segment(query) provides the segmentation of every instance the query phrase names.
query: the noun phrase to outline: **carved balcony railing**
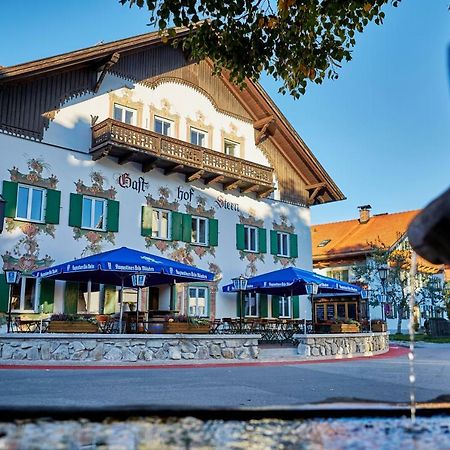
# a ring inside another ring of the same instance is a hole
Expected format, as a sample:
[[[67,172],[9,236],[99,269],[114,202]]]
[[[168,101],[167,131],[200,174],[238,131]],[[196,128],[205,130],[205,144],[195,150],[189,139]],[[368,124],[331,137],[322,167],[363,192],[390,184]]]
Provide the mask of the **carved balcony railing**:
[[[141,164],[143,172],[147,172],[156,167],[164,170],[165,175],[176,172],[185,174],[186,181],[190,182],[201,178],[205,184],[221,183],[226,190],[239,189],[243,192],[254,192],[260,197],[268,196],[273,190],[273,169],[268,167],[195,145],[134,126],[110,119],[106,119],[92,127],[92,146],[90,152],[94,161],[107,156],[117,157],[119,164],[134,162]]]

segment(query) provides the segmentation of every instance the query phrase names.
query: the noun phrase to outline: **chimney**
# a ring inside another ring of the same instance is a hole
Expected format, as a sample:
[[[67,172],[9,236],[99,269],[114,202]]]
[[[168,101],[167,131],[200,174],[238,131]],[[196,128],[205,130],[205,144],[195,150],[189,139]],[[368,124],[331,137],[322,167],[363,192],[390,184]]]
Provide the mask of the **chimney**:
[[[370,221],[370,215],[371,205],[361,205],[363,206],[358,206],[359,212],[359,220],[360,224],[364,224]]]

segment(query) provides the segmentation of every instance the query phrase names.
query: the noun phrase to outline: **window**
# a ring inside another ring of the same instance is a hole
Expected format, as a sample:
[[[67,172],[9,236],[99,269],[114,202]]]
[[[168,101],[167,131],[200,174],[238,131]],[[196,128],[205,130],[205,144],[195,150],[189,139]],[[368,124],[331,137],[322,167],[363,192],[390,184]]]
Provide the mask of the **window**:
[[[322,240],[318,245],[318,247],[324,247],[330,242],[332,241],[329,239],[324,239],[326,240]]]
[[[37,303],[37,280],[34,278],[30,278],[22,277],[18,284],[11,285],[11,311],[18,311],[22,312],[29,311],[34,311]]]
[[[291,302],[289,297],[280,297],[279,300],[279,317],[291,317]]]
[[[253,252],[257,252],[258,250],[258,241],[257,243],[258,230],[256,227],[248,226],[244,226],[244,250],[246,251]]]
[[[189,287],[188,310],[188,315],[191,316],[204,316],[202,317],[208,316],[207,301],[207,287]]]
[[[340,281],[348,282],[349,280],[349,270],[347,269],[343,270],[335,270],[327,271],[326,274],[327,277],[333,278]]]
[[[257,294],[253,293],[246,293],[244,297],[244,316],[249,317],[259,317],[259,299]]]
[[[191,127],[190,130],[190,143],[196,145],[203,147],[206,147],[207,137],[207,132]]]
[[[43,189],[19,184],[17,194],[17,203],[16,218],[19,219],[41,222],[43,221],[44,213],[44,208],[45,190]]]
[[[173,122],[169,120],[165,119],[161,117],[155,116],[154,119],[154,131],[161,134],[168,136],[172,136],[173,134]]]
[[[240,147],[239,143],[224,139],[224,153],[228,155],[234,156],[238,156],[240,152]]]
[[[120,121],[131,125],[136,125],[136,121],[137,111],[134,109],[129,108],[119,104],[114,104],[114,110],[113,112],[114,116],[114,120]]]
[[[81,224],[82,228],[85,228],[99,230],[105,230],[105,224],[106,200],[92,197],[83,196],[82,209],[82,217]]]
[[[202,217],[192,217],[192,221],[191,242],[193,243],[203,245],[207,245],[207,219]]]
[[[170,239],[170,211],[159,209],[152,209],[152,237],[160,239]]]
[[[289,234],[287,233],[279,232],[278,231],[277,236],[278,256],[282,256],[287,257],[289,256]]]

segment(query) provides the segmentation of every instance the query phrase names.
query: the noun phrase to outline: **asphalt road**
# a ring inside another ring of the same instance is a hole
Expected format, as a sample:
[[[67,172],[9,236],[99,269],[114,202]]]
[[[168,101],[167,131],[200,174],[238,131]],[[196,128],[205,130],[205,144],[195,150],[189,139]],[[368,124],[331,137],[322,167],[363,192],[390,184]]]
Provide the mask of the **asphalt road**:
[[[177,368],[126,370],[109,369],[95,370],[14,369],[0,371],[1,387],[0,406],[55,406],[60,407],[145,406],[171,407],[181,405],[187,407],[210,407],[269,406],[292,405],[330,400],[343,397],[364,400],[408,402],[410,394],[408,358],[404,356],[390,359],[345,360],[341,362],[275,366],[267,367],[263,366],[183,369]],[[426,401],[445,394],[450,395],[450,345],[440,344],[419,344],[416,353],[416,395],[418,401]]]

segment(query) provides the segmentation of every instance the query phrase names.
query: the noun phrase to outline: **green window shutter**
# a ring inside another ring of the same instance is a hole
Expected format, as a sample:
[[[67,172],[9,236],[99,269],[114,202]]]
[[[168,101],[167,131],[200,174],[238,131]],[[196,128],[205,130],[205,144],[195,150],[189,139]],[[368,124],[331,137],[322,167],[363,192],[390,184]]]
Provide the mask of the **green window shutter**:
[[[295,258],[299,257],[298,256],[298,238],[296,234],[290,234],[289,237],[289,243],[290,257]]]
[[[51,189],[47,189],[46,194],[45,222],[48,224],[59,224],[60,215],[61,193],[60,191]]]
[[[5,209],[5,217],[14,218],[16,215],[17,197],[18,187],[18,183],[8,181],[4,180],[3,182],[2,195],[6,202]]]
[[[9,294],[9,286],[6,282],[6,281],[4,273],[0,273],[0,312],[4,312],[4,313],[8,312]]]
[[[292,298],[293,318],[296,319],[300,318],[300,313],[299,296],[293,296]]]
[[[211,218],[208,222],[208,242],[210,246],[217,246],[218,244],[218,220],[216,219]]]
[[[182,240],[185,242],[190,243],[192,240],[192,216],[189,214],[183,214],[182,221]]]
[[[172,211],[171,216],[171,236],[172,240],[176,241],[180,241],[182,240],[183,222],[183,214],[179,212],[175,211]]]
[[[54,308],[54,300],[55,280],[49,279],[41,279],[40,290],[39,305],[42,306],[42,312],[47,313],[52,313]]]
[[[82,210],[83,196],[80,194],[70,193],[69,218],[69,226],[81,228],[82,214]]]
[[[142,206],[141,209],[141,236],[152,236],[152,226],[153,212],[153,208],[150,206]]]
[[[103,310],[104,314],[111,314],[115,313],[115,311],[117,300],[117,295],[116,286],[110,285],[105,285],[104,290],[104,306]]]
[[[240,224],[236,224],[236,246],[238,250],[244,250],[245,248],[245,230],[244,225]]]
[[[279,251],[278,250],[278,240],[277,231],[273,230],[270,230],[270,253],[273,255],[278,255]]]
[[[272,317],[277,318],[279,317],[279,301],[280,297],[275,295],[272,295]]]
[[[64,297],[64,313],[69,314],[77,314],[78,301],[79,291],[79,286],[78,282],[66,282],[65,286]]]
[[[118,232],[119,230],[119,202],[114,200],[108,200],[107,203],[107,215],[106,230],[109,232]]]
[[[269,317],[268,316],[268,299],[267,294],[259,294],[259,309],[260,317],[265,318]]]
[[[267,233],[266,229],[262,228],[258,228],[258,252],[262,253],[266,253],[267,251]]]

